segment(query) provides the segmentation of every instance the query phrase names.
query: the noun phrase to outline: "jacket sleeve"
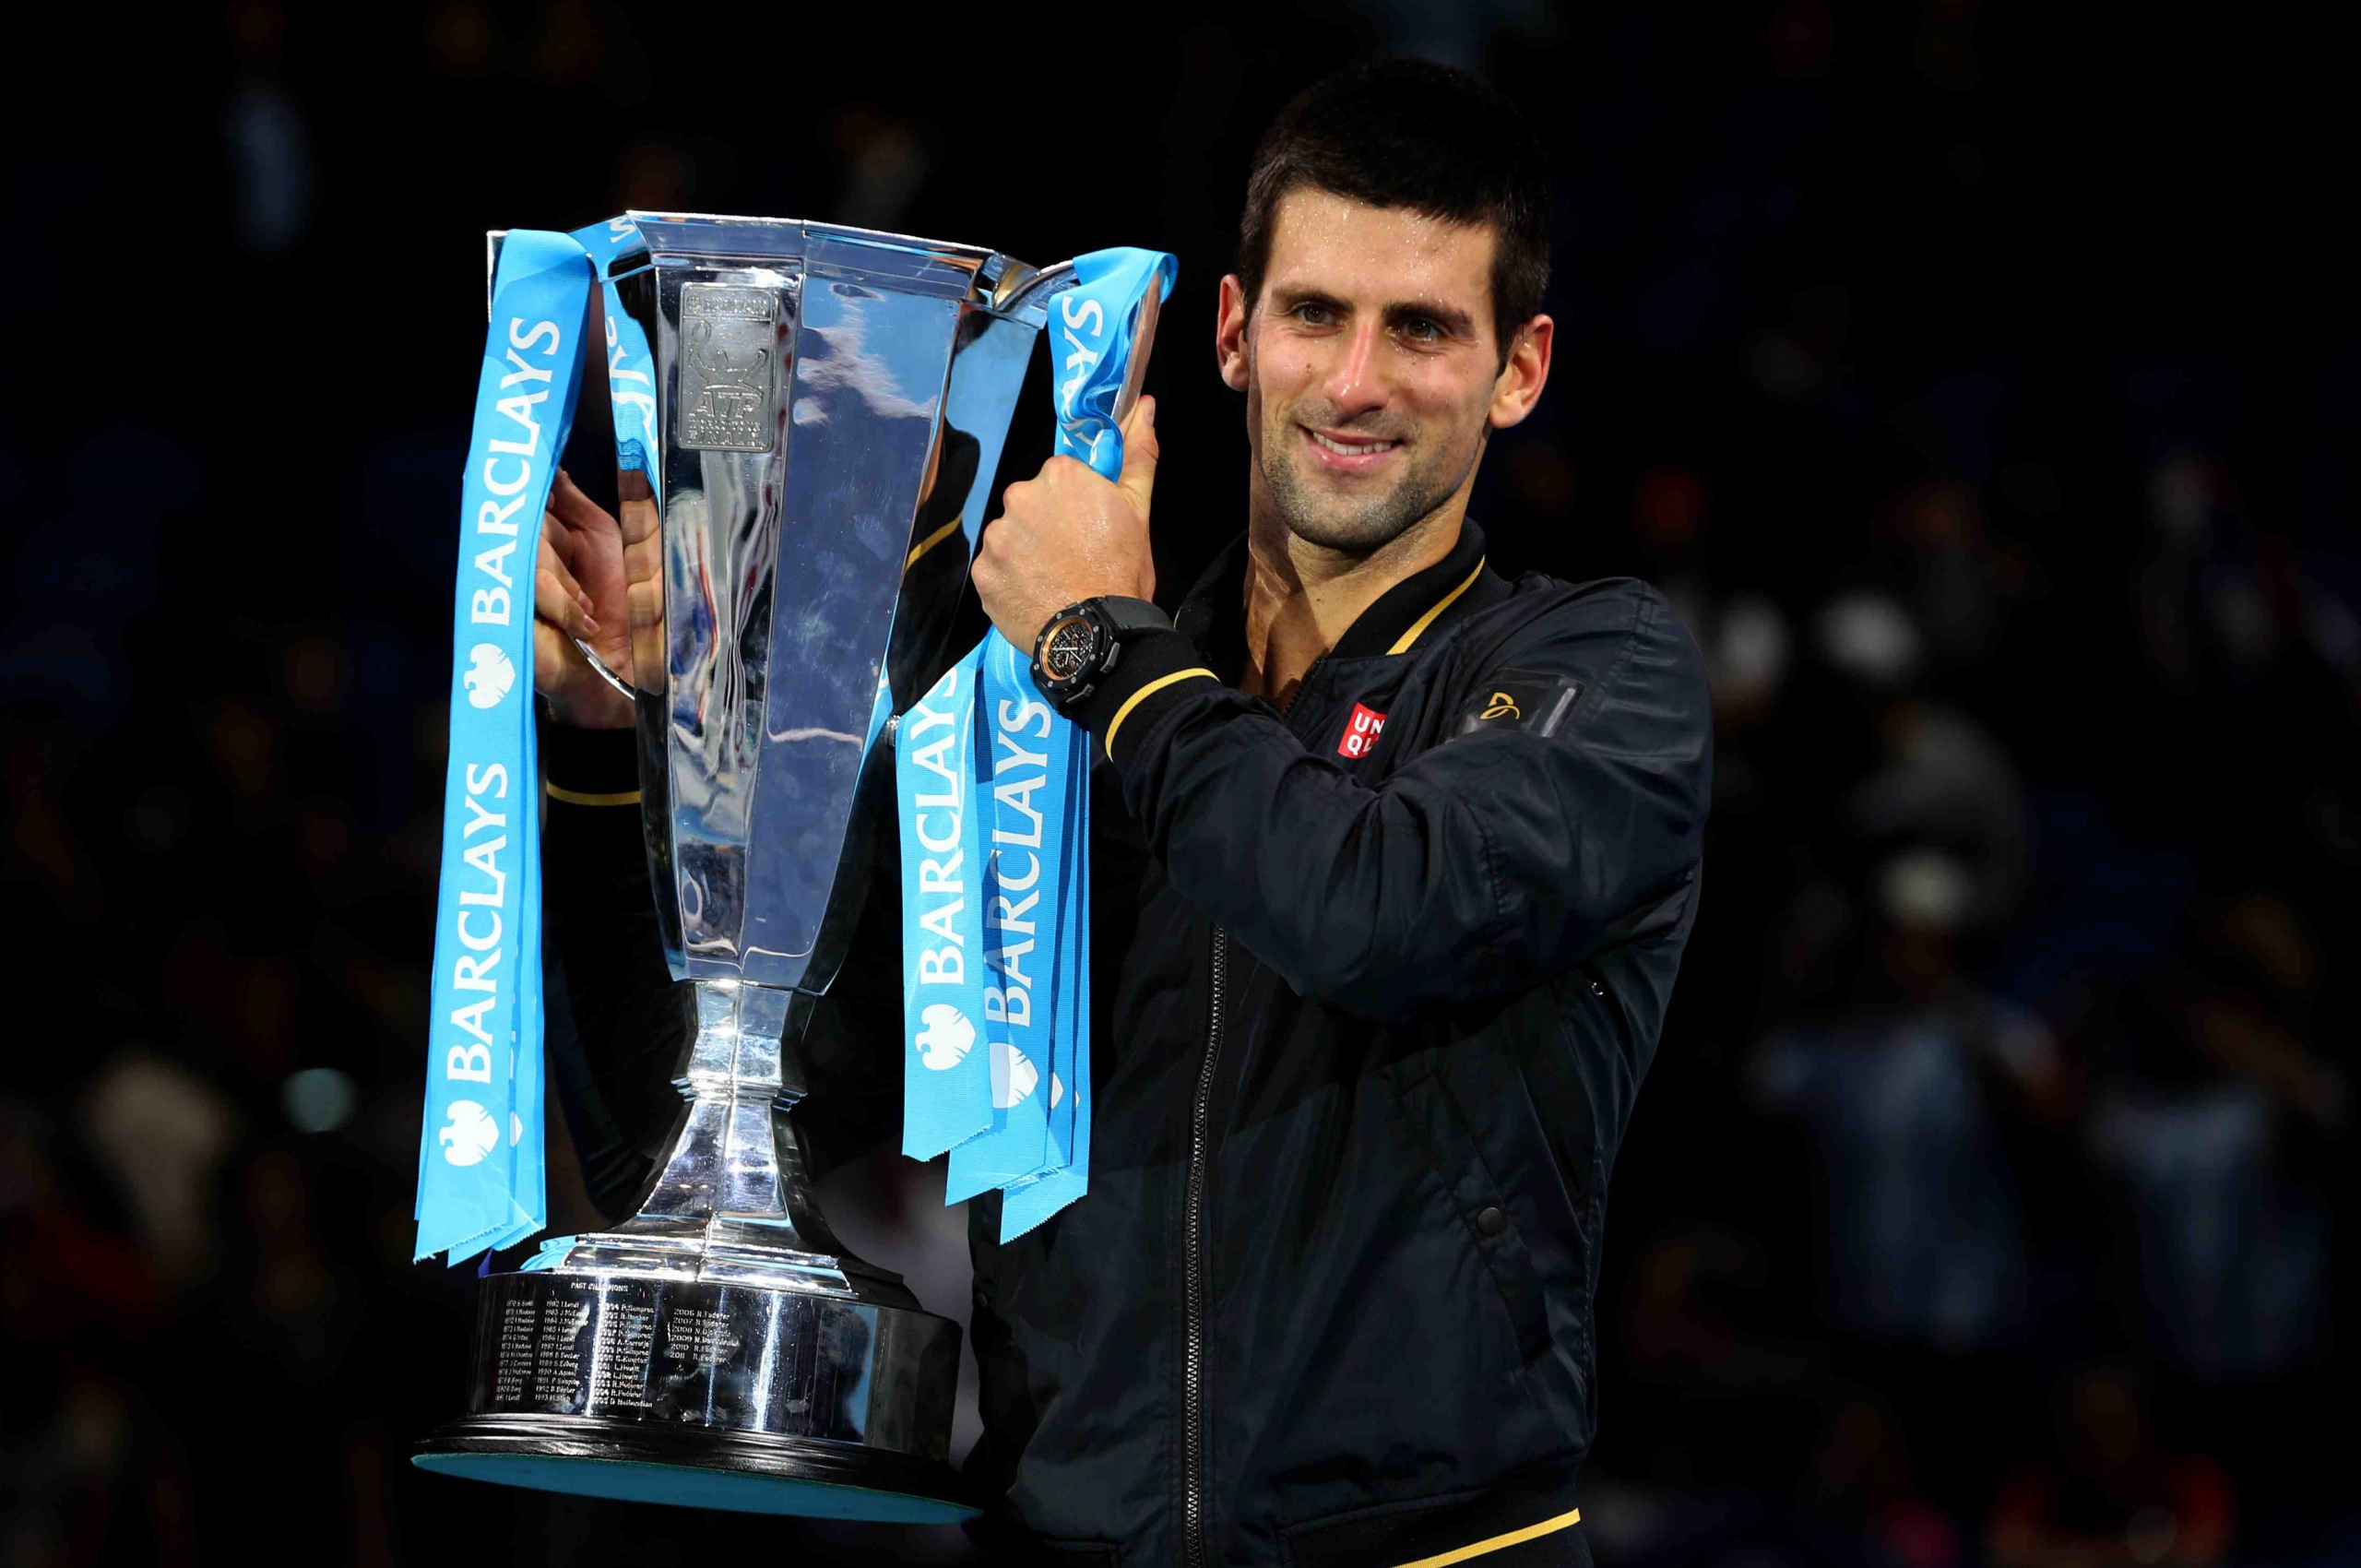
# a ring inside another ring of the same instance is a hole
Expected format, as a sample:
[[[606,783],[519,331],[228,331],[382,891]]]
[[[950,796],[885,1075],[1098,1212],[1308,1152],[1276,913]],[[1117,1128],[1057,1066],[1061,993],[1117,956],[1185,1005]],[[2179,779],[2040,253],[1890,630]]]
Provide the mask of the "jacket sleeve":
[[[1510,726],[1455,735],[1457,707],[1429,718],[1441,740],[1372,787],[1303,744],[1267,705],[1219,683],[1181,633],[1156,633],[1127,648],[1116,673],[1077,717],[1101,737],[1121,774],[1126,801],[1177,890],[1302,994],[1376,1020],[1402,1019],[1426,1007],[1510,995],[1557,976],[1615,939],[1617,923],[1679,885],[1699,862],[1709,793],[1711,709],[1701,659],[1663,597],[1635,583],[1566,590],[1486,660],[1449,683],[1465,691],[1509,669],[1572,682],[1581,695],[1554,735]]]

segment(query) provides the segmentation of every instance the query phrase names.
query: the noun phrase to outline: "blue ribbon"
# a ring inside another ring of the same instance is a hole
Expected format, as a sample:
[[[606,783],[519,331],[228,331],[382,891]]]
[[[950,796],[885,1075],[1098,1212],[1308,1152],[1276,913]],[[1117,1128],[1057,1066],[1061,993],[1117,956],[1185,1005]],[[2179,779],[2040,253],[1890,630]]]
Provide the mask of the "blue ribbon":
[[[1006,1187],[1000,1240],[1005,1241],[1034,1228],[1088,1191],[1091,1093],[1089,1051],[1090,994],[1089,752],[1086,742],[1071,747],[1065,841],[1081,851],[1065,856],[1063,891],[1060,898],[1050,1035],[1051,1078],[1048,1119],[1050,1155],[1046,1168],[1031,1179]]]
[[[1177,261],[1171,255],[1118,246],[1085,255],[1074,260],[1077,286],[1055,297],[1050,315],[1051,360],[1057,407],[1056,454],[1080,458],[1110,481],[1120,477],[1123,459],[1122,437],[1117,415],[1122,391],[1128,381],[1140,323],[1140,305],[1152,287],[1160,302],[1169,296],[1177,274]]]
[[[452,1263],[518,1241],[545,1225],[539,771],[532,712],[533,594],[541,517],[575,409],[593,267],[581,244],[562,233],[513,230],[500,251],[463,488],[455,609],[450,736],[430,1017],[430,1048],[415,1216],[417,1259],[445,1252]]]
[[[1002,1241],[1022,1234],[1087,1192],[1091,1117],[1089,944],[1089,740],[1041,702],[1026,657],[993,631],[904,718],[896,738],[905,897],[906,1088],[905,1153],[921,1159],[949,1150],[945,1201],[955,1203],[996,1186],[1003,1190]],[[1170,255],[1120,247],[1076,258],[1076,286],[1054,298],[1050,319],[1058,454],[1079,458],[1109,481],[1120,477],[1124,453],[1117,414],[1136,347],[1143,303],[1151,289],[1168,297],[1178,267]],[[954,788],[961,795],[959,888],[954,893],[943,847],[954,830],[942,814]],[[952,763],[953,736],[967,748],[963,766]]]
[[[905,1155],[930,1159],[991,1128],[991,1052],[983,1047],[984,991],[980,907],[983,832],[976,769],[980,647],[953,666],[901,719],[896,733],[896,768],[901,846],[905,968]]]
[[[988,789],[991,826],[984,861],[980,921],[984,974],[983,1015],[991,1055],[992,1123],[984,1133],[951,1149],[945,1199],[953,1204],[993,1187],[1026,1181],[1065,1162],[1063,1153],[1052,1156],[1048,1106],[1053,1094],[1063,1099],[1052,1040],[1061,959],[1072,943],[1063,920],[1070,895],[1069,864],[1084,857],[1067,801],[1073,786],[1076,729],[1057,718],[1032,681],[1026,661],[1003,639],[992,635],[982,644],[981,733],[991,745],[990,763],[975,769],[979,784]]]
[[[573,232],[572,238],[585,249],[598,268],[602,291],[606,359],[619,469],[635,469],[647,477],[653,493],[661,495],[654,360],[641,325],[622,304],[609,273],[614,259],[637,241],[636,224],[625,216]]]

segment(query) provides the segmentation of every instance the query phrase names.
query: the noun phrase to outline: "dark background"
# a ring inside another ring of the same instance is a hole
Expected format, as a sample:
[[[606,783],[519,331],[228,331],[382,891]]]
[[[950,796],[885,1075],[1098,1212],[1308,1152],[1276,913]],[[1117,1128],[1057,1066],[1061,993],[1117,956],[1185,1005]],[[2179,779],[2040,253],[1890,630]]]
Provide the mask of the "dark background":
[[[442,6],[71,15],[15,34],[0,255],[0,508],[6,517],[0,701],[14,1035],[0,1101],[0,1558],[23,1564],[223,1561],[685,1562],[747,1550],[833,1561],[959,1560],[959,1538],[547,1501],[415,1473],[409,1448],[457,1405],[471,1274],[408,1263],[447,671],[451,522],[483,311],[482,230],[574,226],[632,206],[818,217],[997,245],[1038,263],[1119,242],[1174,250],[1182,268],[1149,384],[1163,406],[1157,540],[1171,592],[1241,523],[1241,411],[1213,374],[1207,333],[1252,140],[1287,94],[1351,55],[1413,52],[1479,67],[1521,101],[1557,155],[1557,370],[1539,413],[1489,455],[1477,508],[1505,569],[1645,576],[1672,593],[1714,666],[1719,755],[1704,914],[1619,1170],[1601,1289],[1602,1423],[1584,1508],[1602,1563],[2329,1562],[2361,1559],[2352,1347],[2333,1327],[2353,1268],[2331,1201],[2351,1185],[2352,882],[2361,864],[2361,569],[2355,540],[2361,335],[2351,282],[2347,40],[2257,18],[1933,1],[1881,6],[1263,6],[1234,13],[658,7],[457,1]],[[918,1179],[835,1202],[887,1252],[946,1234]],[[584,1218],[561,1168],[557,1229]]]

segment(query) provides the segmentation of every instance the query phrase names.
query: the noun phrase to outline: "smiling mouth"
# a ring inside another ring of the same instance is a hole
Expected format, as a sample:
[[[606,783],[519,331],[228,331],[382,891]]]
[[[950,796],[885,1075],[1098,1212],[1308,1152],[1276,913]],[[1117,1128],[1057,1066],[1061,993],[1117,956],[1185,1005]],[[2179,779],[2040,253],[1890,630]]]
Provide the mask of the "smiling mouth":
[[[1383,439],[1356,442],[1336,439],[1305,427],[1304,433],[1314,445],[1325,452],[1345,457],[1358,458],[1373,457],[1394,449],[1402,444],[1398,441]]]

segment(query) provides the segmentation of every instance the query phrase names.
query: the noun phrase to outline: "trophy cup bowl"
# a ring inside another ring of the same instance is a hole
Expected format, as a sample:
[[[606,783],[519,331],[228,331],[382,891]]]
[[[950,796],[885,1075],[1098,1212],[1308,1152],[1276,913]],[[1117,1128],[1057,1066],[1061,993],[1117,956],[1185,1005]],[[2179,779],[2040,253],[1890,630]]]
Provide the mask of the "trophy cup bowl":
[[[836,972],[869,879],[860,802],[883,781],[886,719],[940,653],[1047,300],[1073,281],[1070,266],[1039,270],[977,248],[790,220],[632,212],[616,220],[605,306],[645,337],[652,389],[617,354],[609,366],[616,408],[654,400],[648,442],[618,441],[627,486],[645,481],[662,519],[663,644],[635,671],[645,838],[671,974],[694,986],[695,1033],[674,1080],[683,1099],[668,1154],[629,1220],[547,1248],[527,1269],[485,1277],[479,1296],[464,1415],[433,1432],[414,1461],[426,1469],[534,1489],[747,1511],[875,1520],[952,1521],[977,1513],[947,1460],[961,1329],[924,1311],[899,1277],[848,1253],[813,1205],[791,1110],[806,1089],[797,1053],[804,1020]],[[912,572],[938,546],[956,563]]]

